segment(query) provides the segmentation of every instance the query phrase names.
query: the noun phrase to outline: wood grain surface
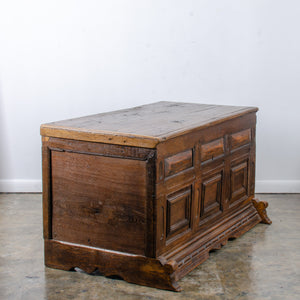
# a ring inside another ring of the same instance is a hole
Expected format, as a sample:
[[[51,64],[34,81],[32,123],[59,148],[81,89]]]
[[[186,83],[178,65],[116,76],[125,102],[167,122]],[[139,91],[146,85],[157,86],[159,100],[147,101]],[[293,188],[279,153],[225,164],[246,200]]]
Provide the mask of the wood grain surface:
[[[53,222],[52,233],[54,239],[80,244],[138,254],[145,254],[146,244],[146,208],[147,204],[146,165],[144,161],[104,157],[84,154],[52,151],[52,180]]]
[[[45,261],[48,267],[70,270],[77,266],[90,273],[98,269],[102,274],[120,276],[129,282],[177,291],[181,290],[177,281],[209,257],[209,251],[223,247],[229,238],[238,237],[260,222],[271,224],[266,212],[268,204],[255,199],[255,162],[256,108],[192,104],[167,102],[161,102],[126,110],[52,123],[41,127],[43,138],[43,190]]]
[[[245,114],[258,111],[256,107],[246,107],[202,104],[169,102],[162,101],[155,103],[127,109],[66,120],[41,125],[41,136],[47,136],[97,142],[153,148],[160,142],[186,133],[192,131],[198,130]]]

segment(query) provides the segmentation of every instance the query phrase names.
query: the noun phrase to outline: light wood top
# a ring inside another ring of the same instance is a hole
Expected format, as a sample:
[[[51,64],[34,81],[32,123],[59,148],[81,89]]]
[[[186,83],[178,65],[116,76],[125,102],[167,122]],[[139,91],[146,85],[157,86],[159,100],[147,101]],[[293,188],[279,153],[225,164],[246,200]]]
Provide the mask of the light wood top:
[[[48,137],[56,137],[70,139],[114,144],[135,146],[151,148],[155,148],[158,143],[166,140],[192,131],[201,129],[249,113],[258,111],[256,107],[227,106],[221,105],[213,105],[189,103],[169,102],[164,101],[137,107],[71,119],[45,124],[41,125],[41,135]]]

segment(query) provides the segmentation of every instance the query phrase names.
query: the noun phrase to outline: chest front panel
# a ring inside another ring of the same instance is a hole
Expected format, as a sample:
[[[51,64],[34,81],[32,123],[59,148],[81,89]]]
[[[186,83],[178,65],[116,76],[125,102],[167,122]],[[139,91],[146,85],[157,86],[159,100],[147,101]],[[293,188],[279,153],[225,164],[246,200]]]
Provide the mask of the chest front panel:
[[[224,220],[251,201],[254,195],[255,159],[255,127],[256,119],[255,114],[249,114],[203,130],[192,132],[159,145],[157,151],[157,177],[156,192],[157,204],[156,208],[157,218],[156,234],[157,256],[179,247],[195,237],[200,237],[216,224],[221,224],[222,218]]]

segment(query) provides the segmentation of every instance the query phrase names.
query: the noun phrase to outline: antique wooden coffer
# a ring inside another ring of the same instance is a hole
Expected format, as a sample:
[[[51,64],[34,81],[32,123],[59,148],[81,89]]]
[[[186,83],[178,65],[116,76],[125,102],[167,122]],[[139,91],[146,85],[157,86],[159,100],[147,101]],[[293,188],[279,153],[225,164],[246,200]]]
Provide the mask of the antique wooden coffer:
[[[97,271],[107,276],[119,276],[129,282],[164,289],[180,291],[178,280],[208,258],[211,250],[218,249],[227,242],[228,238],[238,237],[260,222],[271,223],[266,214],[267,203],[254,199],[255,183],[255,133],[257,108],[168,102],[159,102],[154,104],[41,125],[43,161],[43,207],[45,254],[45,263],[48,267],[72,271],[76,266],[89,273]]]

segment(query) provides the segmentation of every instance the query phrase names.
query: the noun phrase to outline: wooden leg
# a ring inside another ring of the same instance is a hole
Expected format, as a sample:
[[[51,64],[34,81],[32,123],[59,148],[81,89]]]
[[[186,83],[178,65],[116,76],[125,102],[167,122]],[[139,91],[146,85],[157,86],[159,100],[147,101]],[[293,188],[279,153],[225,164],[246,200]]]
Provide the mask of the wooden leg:
[[[268,206],[268,202],[264,201],[258,201],[260,200],[253,198],[255,199],[252,199],[253,204],[258,213],[261,218],[261,223],[268,224],[272,224],[272,222],[269,218],[267,214],[266,209]]]

